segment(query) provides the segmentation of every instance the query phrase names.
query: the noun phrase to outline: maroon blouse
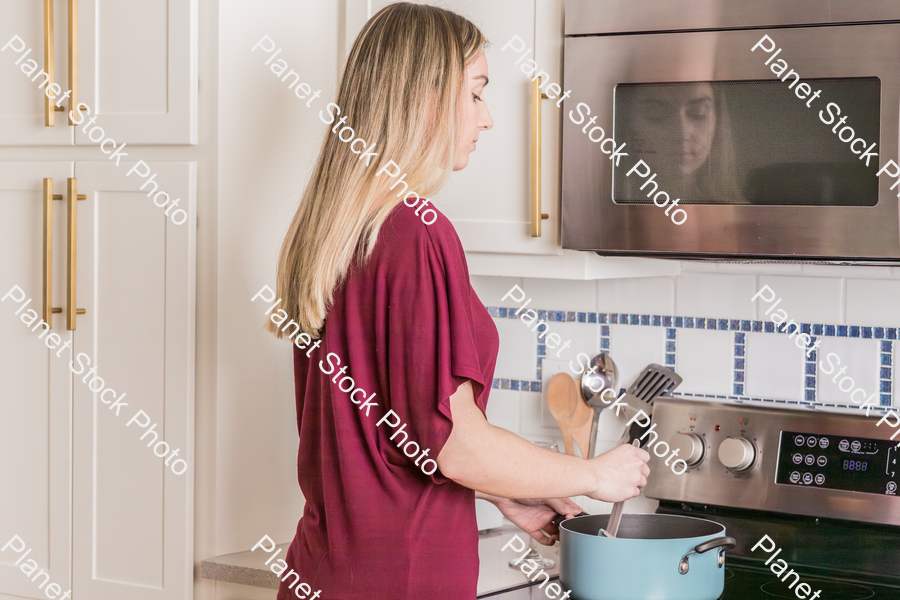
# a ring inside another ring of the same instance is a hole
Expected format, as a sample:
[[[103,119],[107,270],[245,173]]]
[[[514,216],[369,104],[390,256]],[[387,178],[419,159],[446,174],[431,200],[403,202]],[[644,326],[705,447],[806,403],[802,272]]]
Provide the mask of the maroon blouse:
[[[441,213],[433,224],[425,225],[410,207],[399,205],[384,222],[371,258],[364,265],[355,264],[336,291],[317,348],[293,349],[299,436],[298,479],[307,504],[285,561],[324,600],[474,600],[478,573],[477,534],[473,491],[443,477],[428,460],[437,458],[452,428],[449,398],[464,381],[472,380],[477,406],[485,412],[499,344],[496,327],[471,286],[463,249],[451,222]],[[287,587],[297,579],[292,575],[281,583],[278,600],[304,596]],[[391,409],[396,416],[375,426]]]

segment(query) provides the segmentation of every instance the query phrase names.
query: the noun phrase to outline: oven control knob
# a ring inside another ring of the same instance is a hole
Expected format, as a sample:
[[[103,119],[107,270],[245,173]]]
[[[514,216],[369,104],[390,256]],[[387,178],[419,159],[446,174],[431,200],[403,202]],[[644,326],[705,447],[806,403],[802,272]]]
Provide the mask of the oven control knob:
[[[723,465],[730,470],[737,472],[745,471],[753,465],[756,455],[756,449],[752,442],[742,437],[729,437],[724,440],[719,447],[718,452],[718,458]]]
[[[693,433],[676,433],[669,441],[671,447],[678,450],[678,456],[686,463],[688,468],[692,468],[697,466],[702,462],[705,452],[705,445],[701,437]]]

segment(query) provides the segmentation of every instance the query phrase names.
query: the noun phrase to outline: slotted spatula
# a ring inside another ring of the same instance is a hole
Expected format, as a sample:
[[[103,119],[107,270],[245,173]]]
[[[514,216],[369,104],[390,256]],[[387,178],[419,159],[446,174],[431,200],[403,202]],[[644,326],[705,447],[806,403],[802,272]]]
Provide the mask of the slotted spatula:
[[[682,381],[682,377],[668,367],[656,364],[649,364],[626,391],[624,402],[628,404],[632,413],[629,418],[639,410],[643,410],[646,414],[651,415],[654,398],[670,392],[679,386]],[[638,423],[634,424],[624,432],[620,443],[628,443],[632,428]]]

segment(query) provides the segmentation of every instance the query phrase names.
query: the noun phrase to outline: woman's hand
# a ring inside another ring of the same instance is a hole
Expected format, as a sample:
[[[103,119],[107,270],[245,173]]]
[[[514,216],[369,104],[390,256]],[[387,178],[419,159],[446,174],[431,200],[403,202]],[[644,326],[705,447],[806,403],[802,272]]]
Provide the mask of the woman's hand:
[[[497,499],[494,503],[505,517],[540,543],[544,545],[553,545],[559,536],[559,529],[550,523],[558,514],[562,514],[569,518],[583,512],[579,506],[566,497],[561,499],[533,499],[529,500]]]
[[[637,496],[646,484],[650,470],[646,463],[650,457],[649,453],[644,450],[632,445],[621,445],[590,460],[589,463],[594,470],[597,478],[597,486],[595,491],[586,495],[596,499],[608,502],[614,502],[623,501]]]

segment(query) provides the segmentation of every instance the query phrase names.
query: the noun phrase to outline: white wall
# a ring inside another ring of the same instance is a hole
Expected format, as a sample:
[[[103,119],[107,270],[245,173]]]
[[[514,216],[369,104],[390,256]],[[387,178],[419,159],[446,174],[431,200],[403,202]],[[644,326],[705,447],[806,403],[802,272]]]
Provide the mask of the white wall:
[[[297,203],[324,130],[314,110],[305,107],[264,64],[266,58],[249,50],[264,34],[272,37],[282,49],[281,55],[315,89],[322,89],[326,103],[335,86],[339,46],[339,11],[343,2],[311,3],[200,1],[200,148],[205,149],[199,170],[198,300],[196,433],[195,596],[198,600],[272,599],[276,592],[201,579],[198,565],[203,559],[248,549],[265,534],[281,542],[291,540],[304,503],[296,481],[297,440],[290,346],[261,331],[264,308],[250,304],[250,298],[262,285],[274,283],[274,267],[278,244]]]
[[[334,92],[337,69],[337,3],[241,2],[230,0],[219,3],[219,171],[217,335],[216,555],[247,549],[266,533],[279,542],[290,541],[301,513],[303,500],[296,482],[297,433],[293,389],[291,346],[262,331],[267,305],[249,300],[265,284],[273,285],[275,262],[280,241],[293,214],[315,158],[324,129],[317,115]],[[308,108],[264,63],[271,56],[252,48],[266,34],[283,50],[278,56],[301,75],[301,80],[324,93]]]

